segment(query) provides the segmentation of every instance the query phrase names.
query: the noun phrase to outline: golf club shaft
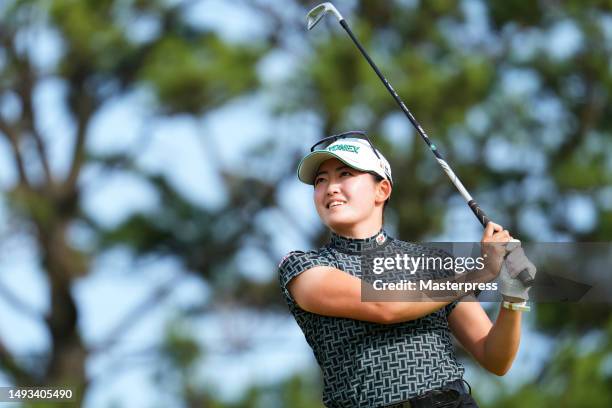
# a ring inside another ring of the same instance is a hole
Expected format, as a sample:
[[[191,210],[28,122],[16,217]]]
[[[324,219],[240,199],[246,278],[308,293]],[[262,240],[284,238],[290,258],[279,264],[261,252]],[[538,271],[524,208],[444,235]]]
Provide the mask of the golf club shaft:
[[[312,9],[308,14],[308,30],[312,29],[321,19],[326,12],[332,12],[338,20],[340,24],[348,34],[361,53],[363,55],[403,112],[415,128],[423,140],[428,146],[441,167],[461,194],[483,227],[486,227],[491,221],[477,203],[471,196],[462,183],[431,141],[422,127],[417,121],[393,88],[361,45],[342,16],[330,1],[319,5]],[[530,286],[535,283],[526,269],[518,274],[518,278],[522,281],[525,286]]]
[[[361,53],[365,58],[383,83],[386,88],[392,96],[403,112],[415,128],[421,137],[428,146],[436,158],[438,162],[455,186],[459,191],[483,227],[485,227],[491,221],[477,203],[471,196],[456,175],[431,141],[422,127],[417,121],[393,88],[361,45],[353,33],[344,19],[338,21],[348,34]]]

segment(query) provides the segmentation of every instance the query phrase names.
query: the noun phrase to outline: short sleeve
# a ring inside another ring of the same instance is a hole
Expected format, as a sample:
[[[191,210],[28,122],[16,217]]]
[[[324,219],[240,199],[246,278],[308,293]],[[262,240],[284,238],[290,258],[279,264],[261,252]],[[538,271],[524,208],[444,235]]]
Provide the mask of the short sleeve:
[[[304,252],[302,251],[292,251],[283,258],[279,264],[279,282],[284,295],[286,299],[289,303],[296,303],[288,290],[287,286],[292,279],[307,270],[319,266],[331,266],[330,262],[315,251]]]
[[[455,300],[449,304],[444,307],[447,320],[451,313],[457,305],[459,301],[460,300]]]

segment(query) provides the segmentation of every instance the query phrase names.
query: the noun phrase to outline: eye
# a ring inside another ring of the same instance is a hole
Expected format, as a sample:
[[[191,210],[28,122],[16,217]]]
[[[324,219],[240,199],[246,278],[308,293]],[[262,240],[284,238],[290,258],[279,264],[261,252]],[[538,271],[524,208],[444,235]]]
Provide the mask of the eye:
[[[320,182],[326,180],[322,177],[317,177],[314,182],[314,186],[316,186]]]
[[[352,173],[346,170],[345,170],[341,172],[340,175],[342,177],[346,175],[351,176],[352,176]]]

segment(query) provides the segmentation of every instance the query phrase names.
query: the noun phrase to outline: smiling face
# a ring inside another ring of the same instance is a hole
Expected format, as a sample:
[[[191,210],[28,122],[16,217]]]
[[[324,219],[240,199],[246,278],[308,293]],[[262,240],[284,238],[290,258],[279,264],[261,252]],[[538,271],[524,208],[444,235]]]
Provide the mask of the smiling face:
[[[390,196],[391,186],[387,180],[377,182],[373,175],[353,169],[337,159],[329,159],[320,166],[314,181],[314,200],[317,211],[322,221],[335,232],[344,236],[356,238],[363,238],[372,236],[378,232],[382,226],[382,217],[384,202]]]

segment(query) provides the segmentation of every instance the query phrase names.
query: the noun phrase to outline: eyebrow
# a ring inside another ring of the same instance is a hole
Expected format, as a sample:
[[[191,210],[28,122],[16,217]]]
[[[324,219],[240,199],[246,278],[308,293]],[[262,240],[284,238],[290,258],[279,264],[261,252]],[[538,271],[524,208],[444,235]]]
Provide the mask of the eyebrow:
[[[335,169],[335,171],[339,171],[346,168],[353,169],[348,166],[344,165],[345,166],[341,166]],[[329,172],[325,171],[320,171],[315,174],[315,178],[322,174],[326,174]]]

